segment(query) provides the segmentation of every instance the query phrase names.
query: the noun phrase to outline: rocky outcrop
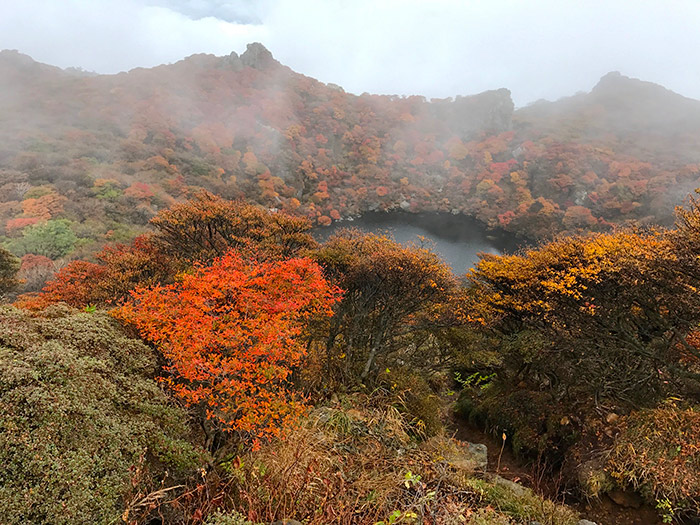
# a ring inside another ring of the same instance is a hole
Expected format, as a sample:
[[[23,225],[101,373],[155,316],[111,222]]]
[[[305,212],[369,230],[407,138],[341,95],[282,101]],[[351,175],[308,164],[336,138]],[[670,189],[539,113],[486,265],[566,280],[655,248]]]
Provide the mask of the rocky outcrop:
[[[260,70],[266,69],[272,66],[279,65],[279,61],[275,60],[271,52],[264,47],[261,43],[255,43],[247,44],[247,49],[240,57],[242,64],[249,67]]]
[[[472,96],[459,96],[454,99],[440,100],[433,100],[429,106],[434,116],[448,123],[451,129],[455,130],[463,139],[469,139],[478,135],[483,132],[491,134],[495,134],[510,130],[512,126],[512,118],[514,110],[514,104],[511,98],[511,92],[507,89],[503,88],[496,90],[488,91]]]
[[[239,71],[245,67],[245,66],[239,55],[235,51],[230,53],[231,54],[222,58],[222,64],[224,68],[230,69],[234,71]]]

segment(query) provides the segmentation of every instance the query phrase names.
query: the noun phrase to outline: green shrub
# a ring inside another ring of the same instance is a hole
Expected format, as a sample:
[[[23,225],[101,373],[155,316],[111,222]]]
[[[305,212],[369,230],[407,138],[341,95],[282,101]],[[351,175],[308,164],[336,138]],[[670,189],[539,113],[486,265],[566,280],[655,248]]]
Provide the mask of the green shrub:
[[[240,513],[233,511],[225,513],[220,511],[218,511],[206,518],[205,525],[255,525],[254,523],[245,519]]]
[[[6,293],[12,291],[20,284],[16,277],[18,271],[20,267],[20,261],[16,257],[6,250],[0,247],[0,300],[2,300]]]
[[[518,523],[526,523],[537,522],[542,524],[561,525],[576,525],[579,521],[577,513],[569,508],[541,498],[531,490],[501,478],[495,478],[491,480],[470,478],[464,482],[464,488],[475,497],[479,505],[487,505],[500,513],[513,519]],[[496,514],[492,520],[477,521],[474,523],[509,523]]]
[[[7,244],[7,248],[18,256],[22,256],[29,253],[37,255],[42,255],[55,260],[66,255],[72,251],[78,240],[71,227],[71,221],[64,219],[51,220],[26,227],[22,232],[22,237],[10,240]]]
[[[103,314],[80,312],[58,304],[37,315],[10,307],[0,308],[0,514],[6,524],[32,523],[37,524],[113,523],[119,521],[125,509],[125,498],[147,492],[149,487],[172,484],[202,462],[204,456],[188,442],[187,415],[170,401],[152,378],[156,370],[154,353],[139,341],[127,337],[114,320]]]
[[[508,442],[517,456],[524,458],[534,458],[544,455],[558,463],[563,459],[568,448],[578,441],[580,429],[569,421],[566,409],[549,392],[537,392],[515,387],[507,388],[500,385],[493,385],[487,389],[476,392],[472,389],[465,389],[461,394],[456,406],[457,413],[475,426],[493,430],[499,435],[504,431],[508,437]]]

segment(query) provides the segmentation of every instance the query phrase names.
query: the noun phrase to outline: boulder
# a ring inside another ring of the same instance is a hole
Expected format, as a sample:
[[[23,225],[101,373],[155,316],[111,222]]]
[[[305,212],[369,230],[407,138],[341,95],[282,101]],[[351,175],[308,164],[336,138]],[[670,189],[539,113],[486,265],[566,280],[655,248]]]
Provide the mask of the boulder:
[[[490,481],[496,485],[504,487],[510,490],[515,496],[520,497],[526,496],[530,490],[526,487],[515,482],[502,477],[496,474],[493,474],[488,477],[489,481]]]
[[[633,492],[616,489],[610,491],[607,493],[611,500],[615,502],[618,505],[628,508],[639,508],[642,506],[643,502],[642,498],[637,494]]]
[[[430,452],[435,461],[441,461],[458,470],[463,470],[471,472],[479,470],[485,471],[488,463],[486,445],[471,443],[441,436],[435,436],[424,443],[423,448]]]
[[[477,466],[481,470],[486,470],[488,463],[488,450],[485,444],[472,443],[466,442],[468,452]]]

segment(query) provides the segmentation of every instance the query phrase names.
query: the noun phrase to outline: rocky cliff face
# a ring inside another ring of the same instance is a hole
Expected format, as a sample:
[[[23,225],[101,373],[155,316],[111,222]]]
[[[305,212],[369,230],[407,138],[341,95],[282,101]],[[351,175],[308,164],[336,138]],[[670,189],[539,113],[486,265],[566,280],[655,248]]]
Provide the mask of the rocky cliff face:
[[[235,51],[226,57],[222,57],[222,61],[230,70],[239,71],[246,67],[250,67],[261,71],[272,67],[281,65],[273,56],[271,52],[264,47],[261,43],[252,43],[247,45],[246,51],[240,57]]]
[[[431,102],[431,109],[434,116],[445,123],[464,138],[472,138],[484,132],[492,134],[510,130],[512,126],[512,118],[514,110],[514,104],[511,98],[511,92],[507,89],[503,88],[496,90],[488,91],[472,96],[459,96],[453,100],[440,100]]]

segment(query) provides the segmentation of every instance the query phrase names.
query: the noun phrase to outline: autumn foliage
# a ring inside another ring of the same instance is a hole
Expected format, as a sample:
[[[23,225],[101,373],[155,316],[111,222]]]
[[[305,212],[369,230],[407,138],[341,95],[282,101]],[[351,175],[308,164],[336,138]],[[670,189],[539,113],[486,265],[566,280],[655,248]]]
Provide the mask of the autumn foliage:
[[[331,322],[326,343],[329,362],[340,362],[345,376],[366,379],[375,365],[375,359],[384,357],[406,342],[406,336],[421,328],[421,323],[440,305],[446,302],[456,286],[456,281],[449,267],[433,252],[417,245],[403,246],[386,235],[363,233],[357,230],[344,230],[333,236],[316,251],[314,256],[330,280],[345,291],[343,298],[335,307],[336,314]]]
[[[200,192],[187,202],[177,204],[154,217],[150,223],[158,230],[154,239],[163,252],[171,256],[188,261],[208,261],[224,255],[232,248],[246,255],[265,258],[294,256],[302,249],[313,246],[314,242],[309,232],[311,225],[307,219],[282,213],[271,213],[263,208],[240,201],[230,201],[206,192]]]
[[[630,220],[671,225],[673,205],[700,184],[698,103],[642,82],[608,74],[591,93],[551,103],[538,103],[515,111],[507,89],[466,97],[431,101],[419,96],[353,95],[294,72],[276,63],[231,63],[231,57],[194,56],[171,65],[114,76],[75,77],[62,71],[45,69],[27,57],[4,53],[0,58],[0,90],[25,94],[7,99],[0,140],[8,154],[0,157],[0,224],[18,256],[30,253],[54,257],[75,256],[77,251],[141,233],[148,220],[167,207],[203,189],[227,199],[245,199],[307,218],[313,224],[325,225],[372,210],[457,211],[489,225],[534,238],[546,238],[556,232],[604,231]],[[82,242],[46,248],[42,221],[67,220]],[[41,122],[26,117],[39,113]],[[76,99],[76,88],[85,95]]]
[[[667,519],[696,514],[700,504],[700,444],[697,439],[700,432],[700,412],[696,406],[679,406],[673,403],[667,403],[653,409],[642,410],[634,413],[625,419],[621,425],[621,434],[610,457],[608,468],[612,476],[623,485],[641,492],[651,499],[663,503],[657,507]]]
[[[274,263],[246,261],[232,250],[208,267],[196,266],[193,273],[184,275],[181,282],[169,285],[137,288],[132,294],[132,301],[114,311],[113,315],[136,328],[144,339],[158,345],[168,362],[168,375],[162,380],[189,405],[201,408],[211,420],[227,431],[235,431],[244,436],[262,438],[279,435],[282,429],[304,412],[304,402],[289,386],[290,374],[301,362],[307,350],[301,338],[307,320],[317,316],[329,316],[338,292],[325,281],[318,266],[308,259],[291,259]]]
[[[486,256],[469,275],[473,288],[470,319],[505,342],[500,349],[503,361],[502,380],[512,383],[531,380],[534,374],[545,378],[551,389],[567,389],[567,397],[578,391],[579,399],[609,399],[630,406],[657,400],[670,391],[690,388],[682,381],[691,379],[692,374],[683,368],[675,356],[677,344],[690,349],[685,338],[700,320],[700,301],[695,290],[700,269],[696,258],[688,256],[675,239],[678,233],[621,231],[614,233],[561,239],[518,255]]]
[[[108,246],[94,257],[100,262],[96,263],[79,260],[73,261],[59,270],[37,296],[28,295],[20,298],[19,305],[29,308],[39,309],[51,304],[63,302],[75,307],[83,307],[89,305],[104,305],[115,304],[128,297],[130,291],[137,286],[146,286],[171,282],[180,268],[172,258],[163,253],[154,244],[151,236],[143,235],[133,240],[131,244],[119,244]]]
[[[114,305],[127,298],[134,287],[171,283],[179,272],[185,271],[197,262],[205,263],[224,255],[231,249],[235,249],[246,258],[271,259],[290,257],[314,246],[315,242],[308,232],[310,225],[308,220],[283,213],[272,213],[256,205],[223,199],[202,191],[191,199],[164,210],[150,221],[157,231],[138,236],[130,244],[120,243],[108,245],[95,255],[96,263],[81,260],[73,261],[58,271],[54,278],[48,282],[39,295],[22,297],[20,305],[38,309],[57,302],[65,302],[76,307],[91,305]]]

